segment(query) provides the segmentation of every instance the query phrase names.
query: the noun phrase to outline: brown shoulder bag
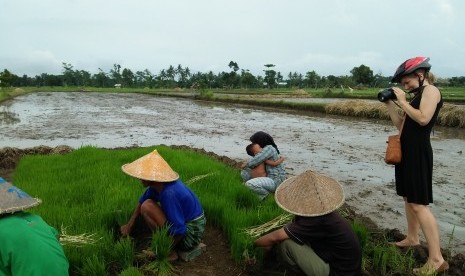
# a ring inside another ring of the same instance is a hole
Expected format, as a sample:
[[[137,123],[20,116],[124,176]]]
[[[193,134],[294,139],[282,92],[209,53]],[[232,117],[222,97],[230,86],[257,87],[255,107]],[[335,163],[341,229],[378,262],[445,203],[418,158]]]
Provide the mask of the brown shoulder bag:
[[[405,120],[405,115],[399,132],[399,134],[388,136],[386,152],[385,157],[384,161],[388,164],[395,165],[400,163],[402,158],[401,145],[400,138]]]

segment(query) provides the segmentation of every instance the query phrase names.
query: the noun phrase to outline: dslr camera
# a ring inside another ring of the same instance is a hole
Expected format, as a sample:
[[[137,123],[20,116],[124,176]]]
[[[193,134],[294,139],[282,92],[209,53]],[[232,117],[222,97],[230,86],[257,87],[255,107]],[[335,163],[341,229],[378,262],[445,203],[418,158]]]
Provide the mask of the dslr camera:
[[[378,99],[380,102],[384,102],[390,100],[395,100],[396,98],[396,96],[392,88],[388,88],[378,93]]]

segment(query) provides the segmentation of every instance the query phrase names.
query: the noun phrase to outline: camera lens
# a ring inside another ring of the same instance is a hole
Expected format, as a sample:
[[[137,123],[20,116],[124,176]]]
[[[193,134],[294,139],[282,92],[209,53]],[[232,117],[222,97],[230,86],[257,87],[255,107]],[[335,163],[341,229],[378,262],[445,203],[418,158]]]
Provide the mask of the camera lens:
[[[396,99],[396,96],[392,88],[388,88],[378,93],[378,99],[380,102],[384,102],[389,100],[392,99]]]

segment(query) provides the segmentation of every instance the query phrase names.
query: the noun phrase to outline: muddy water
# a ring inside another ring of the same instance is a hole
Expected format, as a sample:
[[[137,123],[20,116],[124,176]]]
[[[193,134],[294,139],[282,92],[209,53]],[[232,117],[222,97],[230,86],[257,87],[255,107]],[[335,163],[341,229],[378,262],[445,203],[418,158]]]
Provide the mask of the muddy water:
[[[186,145],[207,150],[236,159],[246,159],[245,147],[251,134],[258,130],[263,130],[273,135],[283,155],[287,157],[286,168],[289,175],[296,175],[308,169],[316,170],[334,177],[343,184],[348,202],[359,212],[371,217],[381,227],[399,229],[406,232],[402,199],[395,195],[394,184],[394,169],[383,162],[386,135],[396,132],[390,122],[328,116],[293,113],[286,113],[270,109],[266,110],[241,106],[223,105],[173,98],[162,98],[139,94],[85,93],[36,93],[19,97],[0,104],[0,147],[16,147],[23,148],[41,145],[53,146],[68,145],[76,148],[85,145],[92,145],[109,148],[131,146],[147,146],[159,144],[174,145]],[[434,188],[435,203],[431,207],[439,223],[442,247],[449,248],[454,252],[465,252],[465,130],[436,127],[432,140],[435,155]]]

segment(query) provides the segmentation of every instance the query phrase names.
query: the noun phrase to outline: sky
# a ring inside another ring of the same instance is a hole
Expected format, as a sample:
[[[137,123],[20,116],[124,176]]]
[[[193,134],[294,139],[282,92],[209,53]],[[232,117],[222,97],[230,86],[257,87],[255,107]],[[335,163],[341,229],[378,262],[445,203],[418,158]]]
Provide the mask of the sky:
[[[93,74],[98,73],[100,69],[108,73],[116,63],[135,72],[147,69],[155,75],[172,65],[186,67],[192,72],[229,72],[228,62],[235,61],[241,69],[247,70],[256,75],[264,75],[265,64],[275,64],[274,69],[286,77],[289,72],[305,73],[313,70],[320,76],[334,75],[339,76],[350,75],[352,69],[361,65],[369,66],[375,75],[391,76],[402,62],[411,57],[420,56],[429,56],[433,74],[443,78],[465,75],[465,1],[461,0],[228,0],[110,0],[0,0],[0,71],[6,69],[17,75],[62,74],[64,62],[72,65],[74,70],[85,70]]]

